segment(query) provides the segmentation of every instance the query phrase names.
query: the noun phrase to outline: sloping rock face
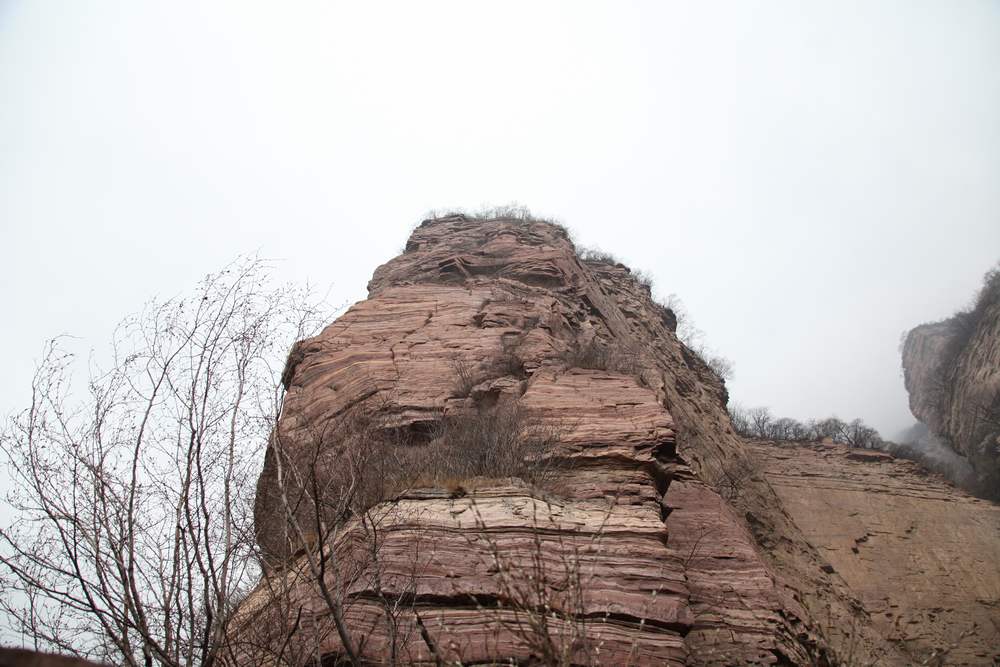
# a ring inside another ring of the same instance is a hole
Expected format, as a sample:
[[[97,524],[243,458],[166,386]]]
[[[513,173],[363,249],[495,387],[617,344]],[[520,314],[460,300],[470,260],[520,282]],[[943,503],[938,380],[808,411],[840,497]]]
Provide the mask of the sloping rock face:
[[[426,438],[443,419],[513,402],[557,436],[539,463],[554,462],[552,478],[540,486],[513,479],[464,479],[436,485],[411,484],[375,508],[377,520],[354,521],[336,536],[337,561],[323,571],[321,588],[308,568],[313,546],[301,531],[288,538],[286,479],[294,478],[271,446],[258,487],[256,515],[258,541],[270,564],[260,587],[241,605],[238,626],[255,633],[244,663],[304,664],[303,656],[332,665],[345,654],[341,638],[346,633],[364,659],[373,663],[482,664],[913,664],[919,656],[871,621],[864,602],[830,562],[825,546],[786,512],[754,450],[731,432],[724,383],[674,336],[675,318],[624,265],[581,261],[564,230],[547,222],[512,220],[484,221],[455,216],[426,221],[414,231],[403,254],[377,269],[368,296],[318,335],[295,345],[284,374],[288,394],[274,440],[290,451],[310,451],[315,433],[342,427],[344,415],[361,408],[380,413],[380,428],[410,434],[413,447],[431,447]],[[331,596],[344,603],[339,620],[328,603]]]
[[[866,612],[865,622],[872,624],[887,639],[907,648],[917,664],[994,664],[1000,660],[1000,513],[999,505],[970,496],[912,462],[874,451],[853,450],[841,445],[802,445],[756,442],[749,445],[786,510],[809,541],[826,560],[826,567],[848,586]]]
[[[918,326],[909,332],[904,344],[902,359],[911,412],[935,434],[941,437],[968,460],[979,477],[979,487],[987,497],[1000,498],[1000,278],[985,286],[976,307],[971,311],[945,321]]]

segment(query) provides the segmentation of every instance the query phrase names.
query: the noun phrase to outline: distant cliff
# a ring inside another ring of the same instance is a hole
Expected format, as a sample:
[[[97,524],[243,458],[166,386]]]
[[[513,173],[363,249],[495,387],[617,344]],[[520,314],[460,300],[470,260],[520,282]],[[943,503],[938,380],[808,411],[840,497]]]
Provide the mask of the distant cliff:
[[[973,306],[946,320],[920,325],[909,332],[904,344],[902,359],[911,412],[923,423],[969,461],[975,471],[977,491],[992,498],[1000,498],[1000,268],[988,273]]]

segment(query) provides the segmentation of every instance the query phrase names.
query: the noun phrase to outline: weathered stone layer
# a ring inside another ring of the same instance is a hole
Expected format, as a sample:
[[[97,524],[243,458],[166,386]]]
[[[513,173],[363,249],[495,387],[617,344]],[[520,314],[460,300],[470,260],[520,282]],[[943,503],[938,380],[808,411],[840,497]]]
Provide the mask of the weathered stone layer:
[[[295,345],[284,374],[288,394],[275,437],[287,449],[308,451],[316,434],[359,406],[379,411],[385,428],[421,435],[446,416],[468,414],[510,398],[558,438],[543,457],[555,466],[543,489],[505,479],[453,480],[448,489],[412,488],[379,507],[377,530],[355,523],[337,537],[338,554],[355,554],[360,569],[335,569],[328,584],[347,582],[344,622],[369,660],[434,663],[431,646],[444,658],[469,662],[546,660],[539,636],[570,651],[573,663],[726,665],[741,664],[829,664],[849,655],[862,664],[909,664],[914,655],[869,618],[854,589],[829,566],[825,545],[783,508],[781,488],[756,462],[767,457],[734,435],[726,411],[726,387],[701,359],[677,341],[675,318],[624,265],[580,261],[563,229],[547,223],[515,220],[479,221],[458,216],[426,222],[415,230],[403,254],[375,271],[368,300],[355,305],[317,336]],[[241,607],[241,618],[270,632],[269,641],[332,657],[343,651],[315,581],[303,575],[309,546],[286,541],[275,457],[270,452],[259,482],[256,510],[258,541],[273,567],[259,588]],[[271,595],[276,581],[289,593],[283,606]],[[377,564],[364,551],[378,542]],[[598,363],[586,357],[594,350],[605,351]],[[397,616],[388,624],[387,600]]]

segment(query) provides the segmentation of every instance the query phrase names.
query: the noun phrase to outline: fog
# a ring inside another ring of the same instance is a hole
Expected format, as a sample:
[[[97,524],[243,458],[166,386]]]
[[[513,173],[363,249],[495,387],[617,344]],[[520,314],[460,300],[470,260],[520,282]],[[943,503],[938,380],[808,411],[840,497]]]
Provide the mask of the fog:
[[[974,493],[991,495],[991,491],[979,485],[974,471],[967,459],[959,455],[946,443],[936,436],[923,424],[918,424],[895,435],[894,440],[887,448],[889,452],[897,456],[905,456],[907,447],[917,456],[906,456],[919,460],[924,466],[942,474],[956,484]]]
[[[373,268],[396,254],[425,211],[518,202],[567,224],[579,244],[603,249],[652,275],[661,296],[678,293],[710,346],[735,362],[729,389],[735,400],[799,419],[832,415],[863,418],[888,437],[910,424],[897,347],[904,329],[946,316],[966,303],[1000,255],[1000,6],[994,2],[904,2],[639,3],[249,3],[0,3],[0,289],[6,314],[0,338],[0,411],[8,414],[27,403],[34,364],[46,338],[67,332],[77,351],[102,353],[116,322],[154,296],[171,297],[243,252],[277,259],[281,277],[318,284],[335,304],[362,299]]]

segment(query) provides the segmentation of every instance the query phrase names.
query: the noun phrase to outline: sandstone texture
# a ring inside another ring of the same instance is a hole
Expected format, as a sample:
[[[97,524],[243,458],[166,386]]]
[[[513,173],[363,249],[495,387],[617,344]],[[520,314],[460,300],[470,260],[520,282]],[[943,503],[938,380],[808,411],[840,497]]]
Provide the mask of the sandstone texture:
[[[1000,278],[992,284],[988,281],[974,309],[948,320],[919,326],[910,331],[904,344],[902,360],[912,414],[968,460],[979,477],[980,485],[986,495],[1000,499]]]
[[[704,362],[676,339],[674,317],[626,267],[606,261],[581,261],[563,228],[541,221],[452,216],[426,221],[414,231],[403,254],[375,270],[368,296],[315,337],[297,343],[285,369],[286,401],[273,441],[292,451],[308,451],[318,431],[360,408],[380,413],[380,428],[407,434],[413,447],[430,447],[426,440],[441,420],[512,401],[557,436],[539,464],[555,462],[546,484],[486,476],[438,485],[410,485],[376,507],[377,522],[354,521],[337,534],[338,564],[324,574],[324,583],[344,600],[342,624],[371,663],[687,665],[915,664],[945,641],[958,641],[967,664],[989,664],[989,634],[959,637],[970,620],[979,630],[997,621],[997,507],[974,501],[938,481],[932,490],[917,490],[928,479],[888,461],[859,461],[830,449],[845,504],[809,498],[811,466],[823,464],[822,451],[804,450],[801,466],[783,473],[798,452],[745,443],[733,433],[726,411],[726,387]],[[243,632],[254,631],[245,662],[296,665],[295,654],[332,663],[345,655],[336,623],[307,567],[311,545],[288,535],[282,497],[289,475],[271,447],[260,479],[256,507],[257,539],[270,564],[261,585],[239,608]],[[904,534],[907,527],[880,513],[896,497],[904,515],[929,514],[913,528],[929,534],[945,520],[955,542],[898,536],[917,553],[888,579],[889,561],[905,552],[869,536],[873,550],[847,565],[834,526],[850,526],[850,541],[882,526]],[[884,591],[891,581],[928,593],[947,584],[939,569],[955,555],[954,577],[967,578],[937,604]],[[930,627],[932,613],[943,625],[918,641],[894,626],[918,617],[921,631]],[[897,608],[913,601],[914,615]]]
[[[888,640],[905,647],[918,663],[929,659],[928,664],[989,664],[1000,659],[1000,505],[967,495],[914,463],[879,452],[853,450],[841,445],[791,445],[787,443],[752,443],[750,447],[786,511],[829,567],[851,590],[869,622]]]

